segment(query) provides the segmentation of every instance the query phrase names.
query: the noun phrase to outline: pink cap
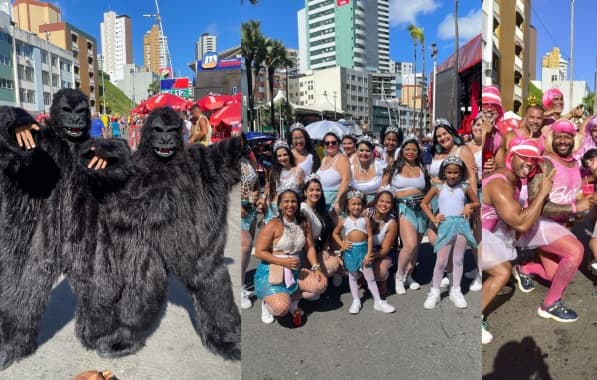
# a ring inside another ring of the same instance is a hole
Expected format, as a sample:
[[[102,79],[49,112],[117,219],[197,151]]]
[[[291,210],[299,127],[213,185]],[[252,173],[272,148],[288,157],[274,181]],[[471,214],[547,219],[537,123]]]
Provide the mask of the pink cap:
[[[559,96],[563,98],[563,94],[562,91],[556,88],[549,88],[544,94],[542,98],[543,107],[547,110],[548,109],[550,109],[553,102],[553,98],[557,96]]]
[[[559,119],[552,124],[552,133],[567,133],[572,135],[576,135],[576,130],[575,126],[572,122],[567,119]]]

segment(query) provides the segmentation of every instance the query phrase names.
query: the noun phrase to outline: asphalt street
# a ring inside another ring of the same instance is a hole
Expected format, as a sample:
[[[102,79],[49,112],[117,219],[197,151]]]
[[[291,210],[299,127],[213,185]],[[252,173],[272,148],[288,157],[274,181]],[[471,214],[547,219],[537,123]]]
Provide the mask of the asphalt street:
[[[45,379],[58,380],[70,380],[76,375],[87,370],[110,370],[121,380],[154,380],[241,379],[241,363],[225,361],[205,349],[192,326],[194,312],[191,298],[182,284],[171,277],[169,285],[168,305],[158,327],[148,340],[145,347],[136,354],[119,359],[102,359],[93,351],[87,351],[75,337],[73,319],[77,301],[66,280],[60,280],[54,288],[49,305],[42,322],[40,335],[38,339],[39,347],[35,353],[13,365],[0,373],[0,379],[13,380]],[[230,211],[228,215],[228,242],[226,250],[226,259],[234,287],[235,299],[239,299],[240,280],[239,275],[240,261],[240,191],[236,186],[231,195]]]
[[[483,362],[482,367],[483,379],[507,380],[528,379],[564,379],[593,380],[597,378],[597,363],[594,356],[597,351],[596,329],[597,325],[597,295],[596,291],[597,277],[592,275],[586,268],[591,256],[587,245],[585,251],[585,259],[575,277],[564,294],[563,299],[567,305],[578,313],[579,319],[572,323],[562,323],[537,317],[537,309],[548,292],[548,283],[535,281],[536,289],[530,293],[523,293],[516,288],[514,278],[511,283],[515,290],[511,295],[499,296],[490,306],[494,311],[488,314],[488,323],[495,340],[490,344],[483,346]],[[588,239],[581,226],[577,226],[572,230],[587,244]]]
[[[423,304],[430,286],[434,257],[430,244],[424,244],[415,276],[423,285],[421,289],[400,296],[391,291],[386,300],[398,309],[394,314],[385,314],[373,310],[373,302],[367,291],[360,314],[350,316],[348,309],[352,301],[346,277],[342,286],[336,290],[331,285],[319,301],[301,301],[300,305],[305,311],[305,324],[295,329],[289,316],[278,319],[271,325],[261,323],[261,305],[257,302],[250,310],[243,310],[243,354],[242,379],[319,379],[323,378],[346,379],[479,379],[481,356],[480,331],[480,292],[468,292],[469,280],[465,280],[463,288],[468,305],[468,309],[456,309],[448,297],[447,288],[443,290],[441,302],[435,310],[424,310]],[[251,281],[258,261],[253,256],[247,279]],[[470,254],[466,254],[465,271],[474,268]]]

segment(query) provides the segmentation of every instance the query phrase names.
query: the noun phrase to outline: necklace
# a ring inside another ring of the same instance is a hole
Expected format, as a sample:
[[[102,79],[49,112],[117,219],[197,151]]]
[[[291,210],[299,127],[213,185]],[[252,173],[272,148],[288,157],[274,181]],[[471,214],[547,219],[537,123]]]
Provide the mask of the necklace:
[[[416,163],[409,163],[409,162],[405,160],[406,161],[404,161],[407,166],[414,167],[418,167],[418,164]]]

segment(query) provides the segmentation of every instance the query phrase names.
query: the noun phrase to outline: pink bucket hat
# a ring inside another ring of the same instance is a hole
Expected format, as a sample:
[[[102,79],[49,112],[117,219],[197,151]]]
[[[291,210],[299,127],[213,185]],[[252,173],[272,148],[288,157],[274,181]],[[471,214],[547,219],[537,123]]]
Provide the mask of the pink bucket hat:
[[[497,122],[502,118],[503,114],[503,109],[500,90],[494,86],[488,86],[483,88],[482,93],[482,104],[490,104],[495,105],[499,107],[498,116],[496,120]]]

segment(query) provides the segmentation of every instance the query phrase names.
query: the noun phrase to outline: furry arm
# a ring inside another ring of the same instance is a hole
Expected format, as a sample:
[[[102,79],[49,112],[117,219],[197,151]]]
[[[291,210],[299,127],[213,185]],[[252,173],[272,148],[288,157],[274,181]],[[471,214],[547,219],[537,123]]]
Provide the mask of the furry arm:
[[[121,187],[126,182],[133,172],[130,156],[130,150],[125,140],[119,139],[91,139],[81,145],[79,164],[80,163],[82,171],[88,178],[90,185],[97,190],[114,191]],[[93,156],[97,156],[107,161],[106,168],[97,170],[88,168],[87,166]]]

